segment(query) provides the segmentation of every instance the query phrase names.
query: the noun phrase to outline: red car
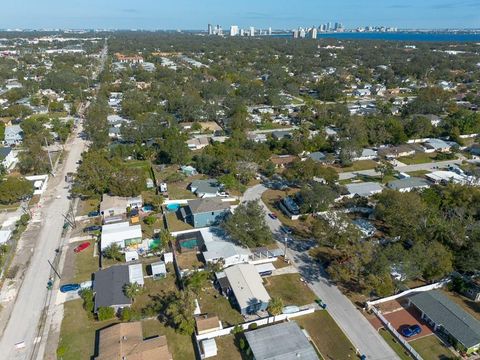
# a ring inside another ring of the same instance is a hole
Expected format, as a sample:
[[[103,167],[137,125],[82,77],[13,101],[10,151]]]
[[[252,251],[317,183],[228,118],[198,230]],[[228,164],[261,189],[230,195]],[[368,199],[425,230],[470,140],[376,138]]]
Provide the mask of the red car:
[[[78,253],[84,250],[90,246],[90,242],[85,242],[81,244],[76,247],[75,246],[74,252],[77,253]]]

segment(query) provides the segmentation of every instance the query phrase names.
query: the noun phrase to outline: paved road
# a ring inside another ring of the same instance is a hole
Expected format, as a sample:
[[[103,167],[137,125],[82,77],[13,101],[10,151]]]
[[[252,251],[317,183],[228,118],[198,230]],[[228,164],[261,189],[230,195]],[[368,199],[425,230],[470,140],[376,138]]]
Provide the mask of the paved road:
[[[337,287],[329,281],[324,271],[319,264],[310,257],[301,243],[297,242],[293,242],[289,247],[287,254],[316,295],[326,303],[329,312],[337,323],[343,330],[356,348],[370,360],[391,360],[399,358],[368,321],[350,301],[347,297],[343,295]],[[267,190],[263,185],[256,185],[245,192],[243,199],[244,201],[261,199],[261,194]],[[265,218],[271,230],[279,238],[283,238],[280,229],[280,221],[272,219],[266,214]],[[267,214],[269,211],[264,203],[260,201]]]
[[[65,147],[68,153],[63,165],[57,169],[57,175],[50,178],[46,192],[42,196],[41,201],[43,205],[40,216],[42,224],[37,237],[37,243],[28,267],[25,272],[23,281],[18,292],[7,324],[0,341],[0,354],[2,359],[28,359],[32,356],[34,345],[41,339],[36,339],[48,293],[46,287],[51,271],[48,260],[52,261],[55,255],[55,250],[60,246],[62,229],[64,221],[62,214],[68,212],[70,201],[67,197],[69,192],[67,184],[64,179],[67,172],[76,172],[77,162],[81,158],[81,154],[84,150],[85,142],[77,135],[82,129],[80,124],[75,135]],[[24,342],[25,347],[21,349],[16,349],[15,344]]]
[[[449,165],[457,164],[461,164],[462,160],[458,159],[454,160],[435,162],[427,163],[410,165],[400,166],[395,167],[395,170],[401,172],[411,172],[424,170],[429,171],[437,170],[439,168],[445,168]],[[358,175],[373,176],[380,176],[380,174],[373,169],[369,170],[350,172],[339,173],[339,180],[345,180],[354,178]]]

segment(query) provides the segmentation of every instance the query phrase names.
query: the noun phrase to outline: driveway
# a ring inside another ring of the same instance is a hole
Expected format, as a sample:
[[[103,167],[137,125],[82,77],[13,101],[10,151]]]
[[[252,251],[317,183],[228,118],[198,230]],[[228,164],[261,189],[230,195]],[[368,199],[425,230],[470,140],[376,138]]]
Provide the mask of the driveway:
[[[308,282],[309,286],[318,298],[322,299],[327,305],[327,309],[331,315],[353,344],[361,353],[366,355],[368,360],[390,360],[399,358],[369,322],[351,302],[335,285],[331,283],[323,268],[302,249],[296,245],[294,240],[287,252],[287,256],[297,268],[304,279]],[[277,219],[272,219],[267,215],[269,211],[266,205],[261,200],[261,195],[268,189],[260,184],[248,189],[243,196],[243,201],[260,200],[260,204],[265,210],[265,219],[272,232],[276,235],[277,239],[283,240],[285,236],[280,230],[281,222]],[[301,251],[294,250],[296,248]],[[284,245],[279,241],[282,246]]]

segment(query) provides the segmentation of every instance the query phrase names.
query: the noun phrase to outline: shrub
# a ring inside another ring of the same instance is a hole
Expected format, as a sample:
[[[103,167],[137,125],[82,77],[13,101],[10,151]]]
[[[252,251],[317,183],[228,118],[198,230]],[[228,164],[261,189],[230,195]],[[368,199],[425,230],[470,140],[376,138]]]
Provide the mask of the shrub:
[[[153,225],[156,222],[157,218],[155,216],[151,215],[147,217],[143,220],[145,224],[149,225]]]
[[[99,321],[103,321],[111,319],[115,317],[115,311],[113,308],[109,307],[99,307],[97,315]]]
[[[133,321],[138,320],[141,318],[140,314],[136,311],[128,307],[126,308],[125,308],[121,311],[121,315],[120,317],[122,321]]]
[[[253,323],[249,325],[248,328],[250,330],[254,330],[258,328],[258,327],[257,323]]]
[[[92,290],[90,289],[84,289],[79,292],[80,297],[83,299],[83,308],[90,313],[92,313],[94,309],[94,295]]]

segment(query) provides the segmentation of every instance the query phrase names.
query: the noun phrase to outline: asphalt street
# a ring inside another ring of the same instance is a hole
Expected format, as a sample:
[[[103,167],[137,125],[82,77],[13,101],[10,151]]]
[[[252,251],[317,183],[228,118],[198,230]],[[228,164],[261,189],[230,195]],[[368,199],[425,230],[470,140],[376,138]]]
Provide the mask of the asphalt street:
[[[292,261],[317,297],[327,304],[327,309],[331,315],[353,344],[360,353],[366,355],[369,360],[387,360],[400,359],[396,354],[362,314],[340,290],[335,285],[331,283],[322,267],[307,254],[306,248],[310,244],[293,240],[289,244],[287,256]],[[243,196],[243,201],[258,200],[265,210],[265,219],[272,232],[277,236],[277,239],[283,240],[285,236],[280,229],[281,224],[279,220],[270,218],[267,214],[270,212],[266,205],[261,200],[261,195],[268,189],[261,184],[248,189]]]

